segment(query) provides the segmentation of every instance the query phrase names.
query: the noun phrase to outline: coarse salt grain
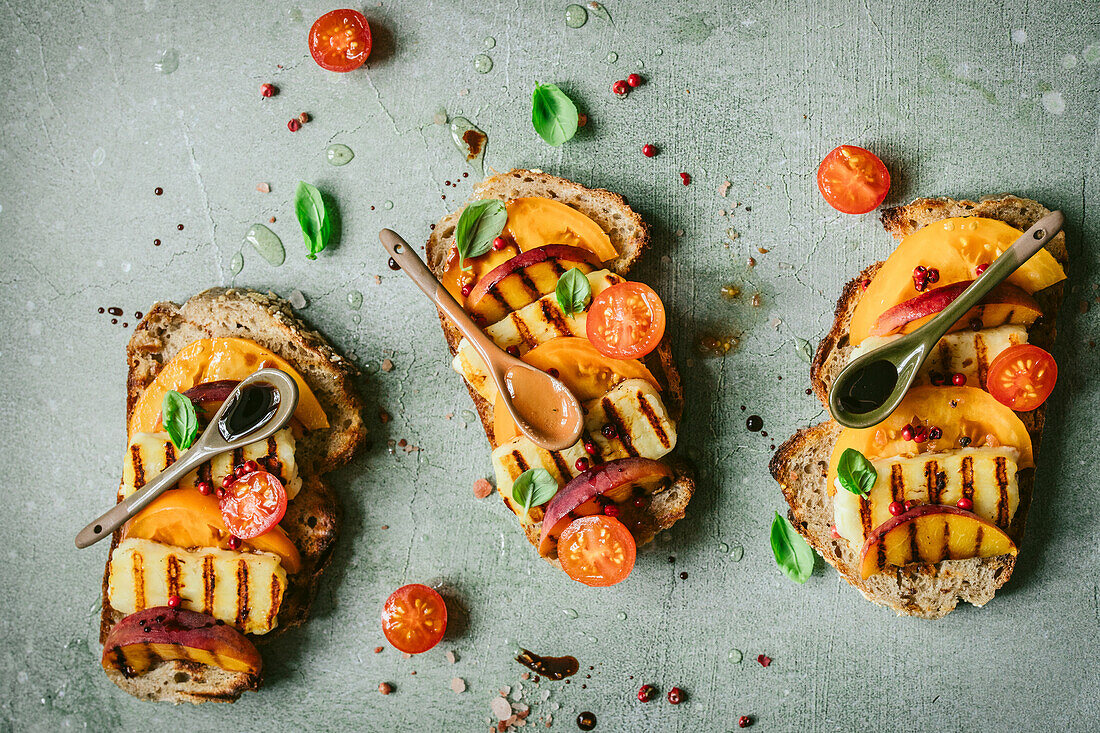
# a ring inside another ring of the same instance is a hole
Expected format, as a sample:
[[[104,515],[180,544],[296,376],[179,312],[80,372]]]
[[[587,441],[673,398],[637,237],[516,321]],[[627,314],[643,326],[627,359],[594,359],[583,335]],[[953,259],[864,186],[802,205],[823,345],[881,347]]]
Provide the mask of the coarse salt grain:
[[[493,488],[490,482],[484,478],[480,478],[473,484],[473,491],[475,498],[482,499],[487,498],[492,492]]]
[[[456,693],[463,693],[466,689],[466,683],[462,678],[456,677],[451,680],[450,684],[450,688]]]
[[[494,697],[490,704],[491,710],[495,717],[501,721],[507,720],[512,714],[511,706],[510,706],[505,698],[501,697]]]
[[[265,194],[270,193],[270,185],[266,182],[262,182],[256,185],[256,189],[257,191]]]

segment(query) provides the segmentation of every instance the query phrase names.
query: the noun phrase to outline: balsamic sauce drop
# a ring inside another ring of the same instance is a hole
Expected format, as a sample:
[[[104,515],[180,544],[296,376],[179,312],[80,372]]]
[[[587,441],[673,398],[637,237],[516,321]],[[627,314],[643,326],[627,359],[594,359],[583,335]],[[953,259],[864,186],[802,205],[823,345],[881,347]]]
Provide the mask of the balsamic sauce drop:
[[[590,731],[594,729],[597,722],[596,717],[593,713],[586,711],[579,714],[577,718],[577,724],[579,729],[583,731]]]
[[[273,385],[264,383],[254,383],[245,386],[236,393],[226,410],[218,422],[218,429],[224,440],[231,442],[246,435],[270,420],[279,407],[280,393]]]
[[[530,670],[551,680],[562,680],[575,674],[579,669],[579,664],[576,658],[571,656],[555,657],[546,657],[535,654],[523,648],[520,653],[515,659]]]

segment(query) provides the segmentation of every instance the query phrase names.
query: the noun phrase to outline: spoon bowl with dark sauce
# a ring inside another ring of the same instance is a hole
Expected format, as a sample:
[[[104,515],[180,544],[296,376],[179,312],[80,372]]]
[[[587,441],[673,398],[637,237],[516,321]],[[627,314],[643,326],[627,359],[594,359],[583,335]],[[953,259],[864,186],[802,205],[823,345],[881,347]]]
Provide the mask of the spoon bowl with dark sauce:
[[[204,431],[178,459],[136,491],[81,530],[76,537],[76,547],[87,547],[110,535],[164,492],[173,487],[188,473],[219,454],[242,448],[249,444],[265,440],[284,427],[293,415],[298,403],[299,392],[297,384],[289,374],[278,369],[266,368],[254,373],[239,383],[225,400]]]
[[[978,305],[991,290],[1006,279],[1060,232],[1065,218],[1059,210],[1042,217],[996,259],[980,276],[944,309],[920,328],[859,356],[844,368],[834,381],[829,392],[829,407],[834,419],[843,426],[851,428],[869,428],[885,420],[898,406],[913,383],[922,365],[944,334],[972,308]]]

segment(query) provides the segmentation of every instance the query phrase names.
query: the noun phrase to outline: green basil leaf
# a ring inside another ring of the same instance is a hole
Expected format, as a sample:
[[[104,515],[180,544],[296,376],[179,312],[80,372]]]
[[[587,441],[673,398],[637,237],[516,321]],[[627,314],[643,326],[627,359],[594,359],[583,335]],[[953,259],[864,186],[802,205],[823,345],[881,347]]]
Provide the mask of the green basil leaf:
[[[165,394],[162,403],[162,422],[173,444],[177,450],[185,450],[191,446],[197,435],[197,419],[194,405],[189,398],[177,391],[171,390]]]
[[[576,313],[583,312],[591,297],[591,288],[588,278],[579,268],[572,268],[560,277],[555,292],[555,297],[563,313],[568,316]]]
[[[788,519],[776,512],[771,528],[770,541],[775,559],[781,570],[791,579],[803,585],[812,573],[815,561],[815,555],[807,542],[795,529]]]
[[[552,146],[560,146],[573,137],[578,129],[579,115],[576,106],[572,100],[556,86],[552,84],[536,85],[532,97],[532,123],[535,130],[543,140]]]
[[[538,506],[550,501],[558,491],[558,484],[549,472],[542,468],[536,468],[525,471],[514,481],[512,489],[512,499],[523,508],[523,516],[526,516],[532,507]]]
[[[327,213],[322,195],[316,187],[301,180],[296,190],[294,203],[296,215],[301,228],[308,250],[307,259],[315,260],[318,253],[324,250],[328,243],[331,231],[331,218]]]
[[[456,246],[460,259],[460,268],[465,260],[485,254],[491,248],[493,240],[501,234],[507,221],[507,211],[503,202],[497,199],[486,199],[473,202],[463,210],[456,228]]]
[[[866,494],[873,488],[877,479],[877,472],[873,465],[862,453],[855,449],[849,447],[842,454],[838,463],[838,479],[842,487],[852,493],[861,495]]]

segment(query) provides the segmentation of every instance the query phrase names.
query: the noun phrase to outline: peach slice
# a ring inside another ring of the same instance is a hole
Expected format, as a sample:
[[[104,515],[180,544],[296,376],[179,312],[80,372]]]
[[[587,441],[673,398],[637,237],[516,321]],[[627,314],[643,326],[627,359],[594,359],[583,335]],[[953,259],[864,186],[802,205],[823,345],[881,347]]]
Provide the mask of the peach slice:
[[[993,289],[978,306],[971,309],[950,328],[948,332],[972,328],[979,322],[981,329],[1007,324],[1031,325],[1042,313],[1036,300],[1024,290],[1008,283],[1002,283]],[[966,280],[930,290],[886,310],[876,321],[870,332],[870,336],[883,336],[895,333],[909,333],[918,328],[934,315],[942,311],[969,287],[973,280]]]
[[[559,536],[571,522],[580,517],[604,513],[605,507],[612,504],[620,506],[623,510],[632,509],[635,498],[648,496],[668,486],[673,478],[672,469],[658,461],[637,456],[607,462],[583,472],[558,491],[547,505],[543,520],[539,546],[540,554],[547,557],[555,557]]]
[[[466,301],[468,312],[486,325],[498,322],[512,312],[532,303],[555,290],[560,276],[569,269],[576,268],[587,274],[600,267],[599,258],[592,252],[584,248],[558,244],[549,244],[522,252],[485,274],[472,289]]]
[[[206,614],[167,606],[157,606],[128,615],[112,628],[104,643],[102,666],[108,670],[116,670],[128,677],[138,676],[164,661],[177,660],[193,662],[223,669],[228,671],[259,675],[262,665],[262,660],[256,648],[243,634]]]
[[[949,559],[984,558],[1007,554],[1017,555],[1017,548],[1013,541],[1001,528],[971,512],[954,507],[938,505],[920,505],[885,522],[871,532],[861,551],[861,573],[864,579],[883,572],[890,566],[900,567],[912,563],[934,563]]]

